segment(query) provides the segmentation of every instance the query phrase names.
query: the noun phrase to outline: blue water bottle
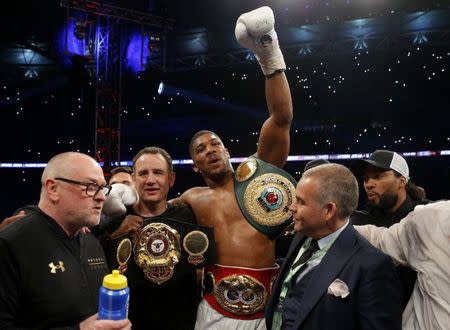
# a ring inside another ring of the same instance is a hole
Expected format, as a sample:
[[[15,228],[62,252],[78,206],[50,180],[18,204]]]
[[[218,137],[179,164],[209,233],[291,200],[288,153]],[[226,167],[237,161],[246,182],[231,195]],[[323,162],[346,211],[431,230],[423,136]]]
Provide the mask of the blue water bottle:
[[[117,270],[113,270],[112,274],[106,275],[103,280],[103,284],[100,289],[99,296],[99,302],[98,319],[120,320],[128,318],[129,289],[127,286],[127,278]]]

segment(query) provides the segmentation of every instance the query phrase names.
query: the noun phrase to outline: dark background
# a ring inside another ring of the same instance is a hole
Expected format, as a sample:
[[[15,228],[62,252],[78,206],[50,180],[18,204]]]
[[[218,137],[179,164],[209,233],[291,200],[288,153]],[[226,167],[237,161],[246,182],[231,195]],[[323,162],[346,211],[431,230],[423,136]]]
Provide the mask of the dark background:
[[[291,131],[291,155],[324,155],[369,153],[377,149],[388,149],[403,152],[450,150],[450,133],[448,127],[450,88],[450,57],[449,22],[439,23],[440,35],[423,30],[429,41],[420,45],[385,32],[386,43],[375,44],[368,38],[368,49],[344,48],[345,36],[337,35],[342,44],[338,47],[335,40],[329,40],[330,49],[301,56],[282,42],[290,39],[288,32],[297,26],[309,24],[319,28],[330,29],[352,23],[357,19],[400,20],[404,15],[435,12],[450,18],[448,3],[439,1],[397,1],[394,5],[383,1],[250,1],[217,1],[114,1],[115,5],[175,19],[175,29],[168,34],[167,73],[151,67],[138,73],[123,68],[122,80],[121,160],[130,160],[140,148],[151,145],[163,147],[176,159],[189,159],[188,144],[191,135],[202,128],[218,132],[233,157],[244,157],[254,153],[260,127],[266,116],[263,77],[256,62],[213,62],[213,55],[240,48],[234,40],[234,23],[239,14],[265,4],[271,5],[275,12],[277,30],[288,67],[286,73],[290,83],[294,107],[294,120]],[[35,2],[17,1],[3,11],[0,57],[1,163],[45,163],[58,152],[76,150],[93,155],[95,129],[94,90],[89,73],[83,65],[59,54],[56,36],[67,19],[67,10],[56,1]],[[19,206],[38,201],[42,168],[30,169],[1,168],[0,217],[7,217]],[[436,157],[407,157],[412,180],[425,188],[430,199],[450,198],[450,159],[448,155]],[[181,58],[186,58],[185,37],[195,31],[203,31],[209,46],[202,54],[208,58],[206,65],[199,67],[174,65]],[[189,165],[175,166],[177,178],[172,197],[195,185],[204,185],[202,179],[192,172]],[[298,179],[306,161],[294,161],[287,164],[285,168]],[[157,87],[161,79],[173,87],[175,95],[158,95]],[[26,78],[25,73],[31,68],[38,73],[38,78]],[[326,40],[321,42],[322,49],[328,44]],[[349,160],[340,162],[349,166]],[[32,48],[30,55],[24,51]]]

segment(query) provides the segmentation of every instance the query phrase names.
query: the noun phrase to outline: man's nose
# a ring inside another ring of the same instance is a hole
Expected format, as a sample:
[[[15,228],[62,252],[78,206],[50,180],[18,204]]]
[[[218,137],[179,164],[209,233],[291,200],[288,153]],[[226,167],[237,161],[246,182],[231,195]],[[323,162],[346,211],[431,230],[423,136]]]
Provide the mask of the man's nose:
[[[373,179],[369,178],[367,178],[366,180],[365,178],[364,185],[367,188],[373,188],[375,184],[375,181]]]
[[[154,183],[155,181],[155,175],[153,173],[149,173],[146,180],[146,183]]]
[[[292,211],[290,212],[295,213],[296,212],[295,203],[294,201],[289,207],[289,211]]]
[[[208,154],[215,152],[215,147],[211,145],[209,145],[206,147],[207,153]]]
[[[103,203],[106,199],[106,197],[103,191],[101,190],[99,190],[97,194],[94,197],[95,200],[98,201],[102,202]]]

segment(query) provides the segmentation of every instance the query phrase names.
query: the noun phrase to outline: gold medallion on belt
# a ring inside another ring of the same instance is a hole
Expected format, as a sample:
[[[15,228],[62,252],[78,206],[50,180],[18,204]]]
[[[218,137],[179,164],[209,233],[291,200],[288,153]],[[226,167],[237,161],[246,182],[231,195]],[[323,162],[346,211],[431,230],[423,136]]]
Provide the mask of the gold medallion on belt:
[[[142,269],[146,278],[150,281],[159,284],[163,283],[172,278],[174,272],[174,268],[179,261],[181,256],[180,237],[179,233],[174,229],[163,223],[150,223],[143,228],[139,233],[134,248],[134,252],[136,265]]]
[[[130,239],[126,238],[122,240],[121,241],[118,246],[116,252],[116,260],[118,264],[118,269],[121,274],[125,273],[127,269],[127,264],[132,252],[132,244]]]
[[[267,173],[253,179],[246,188],[244,194],[244,204],[247,211],[258,224],[265,226],[277,226],[282,224],[288,220],[292,215],[289,208],[293,201],[293,196],[295,196],[295,187],[290,181],[281,175],[274,173]]]
[[[225,310],[237,315],[249,315],[257,312],[261,310],[265,307],[267,296],[266,290],[263,284],[251,276],[247,275],[233,275],[227,276],[221,279],[214,287],[213,293],[219,305]]]
[[[207,235],[201,231],[196,230],[190,232],[184,237],[183,241],[183,245],[184,249],[188,252],[189,256],[187,260],[190,264],[197,265],[203,262],[205,259],[203,255],[207,250],[209,246],[209,241]]]
[[[255,158],[251,157],[252,158],[249,158],[238,166],[235,173],[236,180],[239,182],[243,182],[247,180],[252,177],[255,173],[258,167],[258,166],[257,162]]]

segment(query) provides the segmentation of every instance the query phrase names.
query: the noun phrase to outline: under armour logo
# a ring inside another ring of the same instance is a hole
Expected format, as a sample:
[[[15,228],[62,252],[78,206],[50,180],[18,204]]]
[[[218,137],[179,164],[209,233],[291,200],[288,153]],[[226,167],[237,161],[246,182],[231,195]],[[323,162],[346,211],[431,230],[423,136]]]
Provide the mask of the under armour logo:
[[[57,270],[59,270],[64,273],[65,269],[64,265],[62,261],[58,261],[58,263],[56,266],[52,261],[48,266],[51,268],[50,273],[51,273],[55,274]]]

